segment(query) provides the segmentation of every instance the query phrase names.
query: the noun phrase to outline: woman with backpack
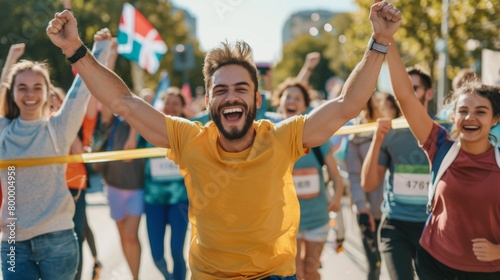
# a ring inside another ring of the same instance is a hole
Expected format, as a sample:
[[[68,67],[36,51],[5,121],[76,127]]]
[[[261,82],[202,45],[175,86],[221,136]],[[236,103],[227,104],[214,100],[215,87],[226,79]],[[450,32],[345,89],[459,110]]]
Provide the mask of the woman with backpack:
[[[490,130],[498,124],[500,116],[500,87],[483,85],[477,82],[463,85],[454,92],[451,98],[453,130],[450,136],[446,130],[431,119],[416,97],[397,48],[390,48],[387,58],[393,87],[397,99],[415,137],[426,153],[432,168],[432,184],[429,188],[429,201],[428,210],[432,212],[427,221],[420,240],[420,247],[417,253],[416,266],[420,279],[500,279],[500,189],[498,183],[500,179],[500,151],[491,143]]]

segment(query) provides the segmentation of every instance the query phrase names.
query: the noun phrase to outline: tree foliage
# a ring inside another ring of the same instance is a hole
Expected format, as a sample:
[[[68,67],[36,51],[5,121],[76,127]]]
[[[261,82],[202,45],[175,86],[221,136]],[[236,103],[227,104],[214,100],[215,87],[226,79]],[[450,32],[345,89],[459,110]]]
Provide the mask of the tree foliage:
[[[318,52],[323,53],[327,47],[328,43],[324,38],[318,38],[306,35],[304,35],[296,38],[283,47],[282,59],[273,69],[273,83],[276,85],[282,82],[289,77],[295,77],[297,75],[304,64],[306,55],[311,52]],[[329,59],[322,56],[320,63],[316,67],[310,77],[309,84],[315,89],[319,91],[323,91],[327,80],[334,75],[334,72],[329,69]]]
[[[500,48],[500,35],[498,11],[500,4],[500,0],[478,0],[474,1],[450,0],[449,9],[449,33],[447,43],[449,54],[449,66],[447,70],[447,78],[452,79],[460,69],[474,66],[474,62],[480,59],[480,50],[470,51],[466,48],[468,40],[476,40],[480,42],[482,47],[496,50]],[[419,65],[428,70],[436,79],[437,62],[439,55],[435,49],[437,40],[442,37],[441,28],[442,14],[442,0],[424,0],[420,1],[404,0],[390,0],[391,4],[401,10],[403,18],[401,26],[395,37],[398,42],[400,51],[407,66]],[[355,0],[359,7],[358,11],[352,15],[355,28],[350,29],[346,32],[349,48],[344,49],[348,67],[352,69],[362,56],[366,48],[367,43],[372,31],[369,20],[369,11],[373,1],[369,0]]]
[[[346,65],[346,59],[344,55],[345,49],[348,45],[347,38],[345,35],[347,31],[352,27],[353,20],[351,15],[347,13],[343,13],[337,15],[332,19],[331,24],[333,28],[333,32],[323,34],[323,39],[327,41],[327,47],[323,55],[329,60],[329,68],[335,73],[342,78],[346,79],[351,70]]]
[[[52,68],[52,78],[55,84],[68,89],[73,79],[70,64],[66,62],[65,58],[61,51],[51,43],[45,32],[48,22],[52,19],[55,12],[63,9],[62,1],[36,0],[24,0],[14,1],[0,0],[1,5],[0,16],[4,20],[0,28],[0,57],[3,61],[7,54],[11,44],[24,42],[27,46],[23,58],[38,60],[47,60]],[[189,37],[187,27],[183,24],[184,16],[180,10],[172,14],[172,3],[162,0],[148,0],[131,2],[152,24],[159,32],[170,49],[161,61],[160,70],[167,70],[170,74],[172,85],[181,86],[183,76],[173,70],[173,46],[179,43],[193,43],[197,64],[191,72],[191,86],[203,85],[203,79],[200,74],[204,55],[199,49],[198,41]],[[116,36],[120,17],[124,0],[72,0],[72,7],[73,12],[78,21],[80,35],[85,44],[90,47],[93,43],[93,35],[101,28],[108,27],[113,35]],[[131,87],[130,68],[130,62],[124,58],[119,57],[116,67],[116,71]],[[145,74],[146,86],[156,88],[159,72],[154,75]]]

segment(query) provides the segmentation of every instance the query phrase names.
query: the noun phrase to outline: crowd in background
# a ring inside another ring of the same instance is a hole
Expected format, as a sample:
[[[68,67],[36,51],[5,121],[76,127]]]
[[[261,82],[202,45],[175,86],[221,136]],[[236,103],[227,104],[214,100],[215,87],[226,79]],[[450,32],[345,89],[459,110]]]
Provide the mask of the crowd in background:
[[[369,100],[345,126],[377,123],[372,131],[332,137],[323,144],[314,148],[295,162],[292,173],[300,209],[295,261],[297,279],[320,279],[321,254],[331,229],[330,212],[336,213],[336,249],[340,254],[346,234],[342,227],[342,200],[347,196],[355,212],[368,265],[367,279],[379,279],[383,264],[393,279],[500,279],[500,191],[498,184],[500,169],[498,138],[494,131],[500,116],[500,87],[481,84],[479,75],[466,68],[453,80],[453,89],[449,104],[438,116],[450,118],[447,124],[437,125],[438,118],[428,114],[428,105],[434,96],[432,77],[419,67],[405,68],[393,40],[387,56],[394,93],[373,92]],[[138,234],[141,217],[145,214],[150,248],[154,263],[165,279],[186,279],[187,266],[184,254],[185,239],[190,235],[188,216],[191,203],[185,181],[186,175],[172,159],[162,157],[91,164],[48,165],[17,171],[17,266],[22,268],[22,277],[16,278],[9,271],[6,261],[2,260],[3,279],[27,279],[28,275],[45,279],[74,279],[80,279],[82,268],[82,244],[86,239],[94,257],[94,279],[98,279],[104,261],[98,258],[92,231],[87,222],[85,197],[90,173],[101,173],[112,219],[116,221],[122,250],[133,278],[138,280],[142,246]],[[11,45],[3,70],[0,98],[0,159],[28,158],[151,147],[155,146],[139,134],[133,125],[94,98],[80,76],[76,76],[73,85],[68,91],[52,86],[47,64],[21,59],[25,44]],[[276,124],[292,122],[327,103],[308,83],[321,56],[318,52],[304,58],[304,66],[297,75],[284,81],[275,89],[261,88],[262,104],[255,113],[255,119],[266,119]],[[212,122],[205,96],[199,95],[189,105],[178,87],[171,87],[158,94],[148,88],[136,94],[151,104],[156,97],[162,101],[161,112],[173,117],[198,121],[202,126]],[[116,43],[107,29],[96,33],[93,55],[113,72],[117,56]],[[4,200],[2,215],[2,259],[9,253],[7,220],[10,216],[6,206],[7,180],[2,172]],[[343,94],[341,80],[327,91],[326,99],[342,102]],[[59,253],[64,263],[57,258],[46,263],[44,255],[56,247],[64,247]],[[393,120],[398,120],[405,116],[411,128],[392,129]],[[166,225],[171,227],[170,244],[165,248]],[[167,250],[173,257],[173,268],[168,267],[165,255]],[[29,250],[42,250],[42,256],[30,256]]]

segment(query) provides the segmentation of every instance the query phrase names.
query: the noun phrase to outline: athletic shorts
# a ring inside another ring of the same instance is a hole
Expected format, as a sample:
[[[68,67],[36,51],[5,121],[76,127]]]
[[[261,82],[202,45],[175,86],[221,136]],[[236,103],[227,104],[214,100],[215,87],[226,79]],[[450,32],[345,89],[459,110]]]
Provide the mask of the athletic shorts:
[[[330,227],[329,228],[329,223],[328,223],[323,226],[310,230],[302,230],[297,233],[297,239],[301,239],[312,242],[326,242],[327,240]]]
[[[119,189],[113,186],[105,185],[106,191],[112,219],[116,221],[121,221],[127,216],[141,216],[144,211],[144,193],[142,189],[136,190],[127,190]]]

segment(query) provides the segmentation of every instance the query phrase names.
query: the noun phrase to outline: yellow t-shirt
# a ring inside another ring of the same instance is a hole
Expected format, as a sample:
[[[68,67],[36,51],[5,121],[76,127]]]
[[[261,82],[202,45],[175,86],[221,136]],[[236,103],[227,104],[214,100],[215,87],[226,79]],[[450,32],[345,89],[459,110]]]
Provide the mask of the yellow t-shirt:
[[[295,161],[309,151],[303,148],[302,139],[305,117],[301,116],[289,119],[276,125],[268,121],[264,120],[254,122],[253,127],[256,131],[255,143],[245,151],[234,153],[224,152],[217,143],[218,131],[215,124],[211,122],[205,126],[179,118],[166,116],[168,138],[171,148],[167,152],[167,156],[180,166],[180,170],[185,179],[189,200],[189,219],[193,228],[189,261],[193,279],[258,279],[271,275],[290,276],[295,274],[296,235],[299,224],[300,210],[293,182],[292,171]]]

